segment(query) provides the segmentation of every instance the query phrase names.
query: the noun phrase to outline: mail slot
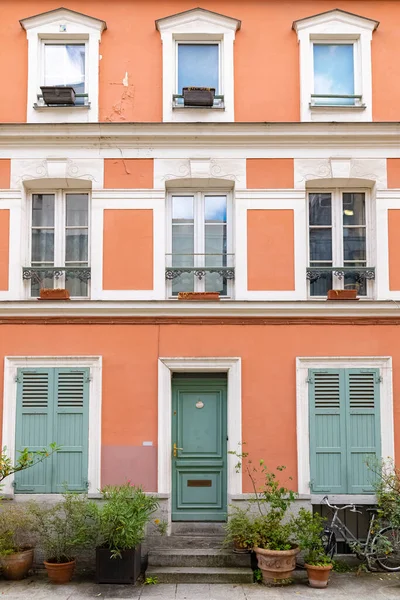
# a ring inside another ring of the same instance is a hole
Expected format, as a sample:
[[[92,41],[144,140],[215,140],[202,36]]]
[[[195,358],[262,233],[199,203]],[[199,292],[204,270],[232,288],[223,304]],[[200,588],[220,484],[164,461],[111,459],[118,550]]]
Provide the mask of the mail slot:
[[[212,481],[210,480],[188,480],[187,485],[189,487],[212,487]]]

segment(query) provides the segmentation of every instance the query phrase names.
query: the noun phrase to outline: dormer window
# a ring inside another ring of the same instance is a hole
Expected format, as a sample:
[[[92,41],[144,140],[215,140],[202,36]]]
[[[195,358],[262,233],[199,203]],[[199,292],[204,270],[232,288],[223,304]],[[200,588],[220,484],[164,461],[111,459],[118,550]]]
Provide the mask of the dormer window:
[[[372,83],[371,50],[372,32],[380,25],[377,21],[336,9],[295,21],[293,25],[298,37],[300,48],[300,75],[301,97],[300,108],[302,121],[372,121]]]
[[[161,32],[163,57],[163,121],[234,121],[233,46],[236,31],[240,28],[240,21],[232,18],[199,8],[156,20],[156,28]]]
[[[106,22],[65,8],[59,8],[24,19],[19,22],[27,32],[28,46],[28,87],[27,122],[97,122],[99,117],[98,112],[99,66],[99,44],[102,32],[106,29]]]

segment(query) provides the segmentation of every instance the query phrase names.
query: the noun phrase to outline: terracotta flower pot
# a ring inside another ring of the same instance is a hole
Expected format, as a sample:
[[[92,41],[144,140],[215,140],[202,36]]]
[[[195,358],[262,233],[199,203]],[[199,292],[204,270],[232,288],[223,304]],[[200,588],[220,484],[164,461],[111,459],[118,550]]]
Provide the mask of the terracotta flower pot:
[[[0,557],[0,562],[3,572],[5,578],[11,580],[20,580],[26,577],[33,564],[33,548],[28,548],[15,553]]]
[[[250,551],[250,549],[246,546],[235,540],[234,543],[234,547],[233,551],[236,553],[240,554],[249,553]]]
[[[344,290],[328,290],[327,297],[328,300],[357,300],[357,290],[355,289],[346,289]]]
[[[290,579],[296,566],[296,557],[300,550],[297,546],[290,550],[279,551],[266,549],[255,547],[254,550],[257,556],[258,564],[263,576],[263,583],[268,585],[281,584],[286,580]]]
[[[316,566],[305,563],[305,566],[307,570],[308,578],[310,587],[315,588],[323,588],[327,587],[328,582],[333,565]]]
[[[40,289],[40,300],[69,300],[70,296],[68,290],[64,289],[59,289],[44,288]]]
[[[76,562],[74,559],[73,561],[62,563],[51,562],[43,561],[48,574],[50,581],[55,584],[63,584],[67,583],[71,580],[75,568]]]
[[[220,301],[220,296],[218,292],[178,292],[178,300],[197,301]]]

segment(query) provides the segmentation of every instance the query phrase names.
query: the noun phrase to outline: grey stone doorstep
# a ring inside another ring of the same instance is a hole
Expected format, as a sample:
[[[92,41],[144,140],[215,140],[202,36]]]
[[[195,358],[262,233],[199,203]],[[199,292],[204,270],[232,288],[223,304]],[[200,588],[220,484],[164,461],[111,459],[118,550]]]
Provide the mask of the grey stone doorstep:
[[[358,576],[353,573],[345,574],[333,573],[328,590],[315,590],[308,587],[305,572],[300,571],[296,575],[295,581],[292,585],[284,587],[266,587],[259,584],[245,585],[205,584],[165,584],[129,586],[125,585],[98,585],[84,578],[76,578],[69,584],[62,586],[55,586],[49,583],[45,574],[28,578],[20,582],[0,581],[0,599],[19,600],[79,600],[85,598],[97,598],[111,600],[126,598],[169,600],[286,600],[310,600],[322,597],[326,600],[400,600],[400,573],[391,574],[373,573],[362,574]]]

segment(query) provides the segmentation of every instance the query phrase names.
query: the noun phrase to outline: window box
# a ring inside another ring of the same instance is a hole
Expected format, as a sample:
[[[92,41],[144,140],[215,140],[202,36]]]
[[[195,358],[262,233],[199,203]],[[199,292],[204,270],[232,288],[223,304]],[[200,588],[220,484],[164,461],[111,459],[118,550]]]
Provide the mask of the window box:
[[[69,300],[70,298],[69,290],[57,288],[55,289],[48,288],[41,288],[40,291],[40,295],[39,300]]]
[[[212,107],[214,102],[215,88],[188,87],[184,88],[183,87],[184,106],[205,106]]]
[[[328,300],[358,300],[357,295],[357,290],[355,289],[343,289],[345,290],[337,289],[331,289],[333,290],[328,290],[327,297]]]
[[[41,90],[43,95],[43,99],[46,105],[75,105],[75,91],[73,87],[69,86],[41,86]]]
[[[220,297],[219,292],[178,292],[178,300],[195,301],[219,301]]]

